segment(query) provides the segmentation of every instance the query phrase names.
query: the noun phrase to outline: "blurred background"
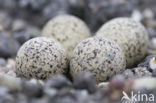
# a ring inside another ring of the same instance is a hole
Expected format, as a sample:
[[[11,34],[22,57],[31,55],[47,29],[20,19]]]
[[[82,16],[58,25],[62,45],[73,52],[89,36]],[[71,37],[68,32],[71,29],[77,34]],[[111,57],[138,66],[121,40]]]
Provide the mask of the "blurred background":
[[[42,28],[46,23],[47,21],[57,15],[62,14],[71,14],[76,16],[82,19],[87,23],[90,28],[92,32],[92,34],[104,23],[109,20],[116,17],[126,16],[127,17],[131,17],[138,21],[140,21],[146,26],[150,36],[150,38],[156,37],[156,0],[0,0],[0,57],[8,58],[9,57],[13,57],[15,56],[18,49],[23,43],[31,38],[35,37],[40,35],[40,32]]]

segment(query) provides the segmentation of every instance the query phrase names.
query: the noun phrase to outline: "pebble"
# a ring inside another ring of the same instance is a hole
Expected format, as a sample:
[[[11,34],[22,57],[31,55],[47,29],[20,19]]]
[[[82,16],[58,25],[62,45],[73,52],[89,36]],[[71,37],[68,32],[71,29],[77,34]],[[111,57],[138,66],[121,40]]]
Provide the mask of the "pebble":
[[[30,98],[35,97],[41,97],[43,93],[43,90],[41,85],[40,84],[36,84],[32,83],[29,81],[25,82],[23,82],[21,83],[22,87],[22,92],[29,97],[32,97]],[[33,91],[33,92],[32,93],[32,91]]]
[[[9,88],[9,89],[13,91],[16,90],[21,90],[21,80],[18,78],[14,78],[14,77],[3,74],[0,74],[0,86],[5,86]]]
[[[4,58],[0,58],[0,66],[4,67],[6,64],[6,60]]]
[[[25,31],[26,31],[26,33],[30,35],[30,38],[37,37],[39,37],[41,33],[41,31],[38,27],[29,25],[28,26]]]
[[[13,65],[7,64],[5,68],[4,66],[4,69],[3,69],[6,73],[10,71],[15,72],[16,70],[15,71],[15,66]]]
[[[74,87],[74,88],[79,89],[84,89],[88,90],[89,93],[94,93],[96,90],[96,81],[94,76],[89,72],[82,72],[78,74],[75,76],[73,83]]]
[[[152,58],[156,58],[156,55],[151,55],[147,56],[139,65],[138,63],[138,67],[146,67],[147,69],[148,70],[152,72],[152,69],[153,68],[155,68],[153,67],[151,68],[151,66],[153,66],[155,65],[150,65],[150,63],[151,61],[151,64],[155,64],[155,62],[150,60],[154,59]]]
[[[136,90],[140,89],[141,88],[145,88],[149,90],[151,90],[155,88],[156,88],[156,78],[150,77],[142,77],[144,78],[140,78],[135,80],[134,81],[133,89]]]
[[[14,57],[16,54],[19,48],[19,45],[17,41],[15,40],[10,36],[9,35],[7,32],[1,32],[0,35],[0,57],[5,57],[3,58],[10,57]]]
[[[0,11],[0,24],[3,28],[4,29],[8,29],[11,23],[11,18],[9,18],[9,16],[6,12]]]
[[[138,22],[142,22],[140,21],[144,18],[143,17],[141,13],[137,8],[135,11],[134,9],[131,16],[132,18],[133,19]]]
[[[12,77],[16,77],[16,73],[12,71],[10,71],[6,74]]]
[[[150,27],[146,27],[149,34],[149,38],[151,39],[156,37],[156,30],[154,28]]]
[[[98,84],[98,87],[103,88],[107,88],[109,84],[109,82],[102,82]]]
[[[44,98],[35,98],[29,101],[31,102],[28,103],[50,103],[52,101],[48,101],[50,100],[46,97],[42,97]],[[21,102],[20,101],[20,103],[21,103]]]
[[[127,69],[121,74],[127,79],[129,79],[134,78],[134,74],[132,70],[133,69]]]
[[[154,18],[154,14],[150,8],[146,8],[143,12],[143,14],[144,18],[149,19],[153,19]]]
[[[24,20],[20,19],[15,19],[12,24],[11,27],[11,29],[13,32],[23,30],[27,27],[27,24]]]
[[[152,76],[152,73],[148,71],[146,67],[137,67],[132,69],[134,72],[135,76],[139,77],[143,77]]]
[[[155,55],[156,53],[156,38],[153,38],[149,41],[148,46],[148,51],[147,51],[149,55]]]
[[[18,29],[15,31],[14,30],[13,37],[13,38],[17,40],[21,45],[30,39],[35,37],[39,37],[40,35],[40,31],[41,33],[40,29],[34,26],[28,25],[27,26],[23,25],[24,27],[19,26],[22,28],[15,27]],[[18,25],[20,25],[19,23]]]
[[[17,31],[19,32],[14,32],[13,34],[13,38],[17,40],[19,43],[21,45],[30,39],[34,37],[30,37],[32,36],[25,31]]]
[[[0,0],[0,6],[8,10],[12,10],[12,9],[16,8],[16,0]]]
[[[59,89],[67,87],[70,87],[68,88],[72,87],[72,83],[64,76],[59,74],[60,75],[56,75],[52,77],[48,80],[46,81],[45,86],[47,88],[54,88]]]
[[[44,8],[43,7],[42,14],[45,18],[50,19],[58,15],[67,14],[69,10],[69,4],[67,0],[54,0],[50,1]]]
[[[7,64],[9,64],[13,66],[14,68],[16,63],[15,60],[16,59],[9,58],[7,60]]]
[[[55,96],[58,92],[58,90],[54,88],[45,88],[44,91],[45,94],[51,97]]]
[[[74,15],[78,17],[83,18],[84,17],[84,13],[85,9],[84,10],[85,6],[85,1],[83,0],[68,0],[69,2],[70,8],[69,6],[70,9],[69,10],[70,14]]]
[[[39,10],[45,5],[46,1],[44,0],[20,0],[19,2],[19,6],[23,8],[27,8],[28,7],[32,9],[33,10]]]
[[[2,96],[6,96],[8,94],[9,90],[8,88],[4,86],[0,86],[0,98]]]

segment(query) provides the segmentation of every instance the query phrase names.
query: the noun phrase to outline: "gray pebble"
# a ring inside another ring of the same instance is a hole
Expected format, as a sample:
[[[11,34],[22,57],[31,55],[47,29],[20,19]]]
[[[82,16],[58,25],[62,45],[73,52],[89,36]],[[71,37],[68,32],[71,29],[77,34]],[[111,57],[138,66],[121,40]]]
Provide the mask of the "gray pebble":
[[[6,60],[4,58],[0,58],[0,66],[4,67],[6,64]]]

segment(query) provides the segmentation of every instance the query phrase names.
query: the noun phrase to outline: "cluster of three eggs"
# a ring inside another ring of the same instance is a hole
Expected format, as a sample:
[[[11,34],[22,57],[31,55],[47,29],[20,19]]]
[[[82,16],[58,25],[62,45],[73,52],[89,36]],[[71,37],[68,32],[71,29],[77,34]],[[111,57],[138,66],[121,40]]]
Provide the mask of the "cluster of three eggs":
[[[59,73],[67,73],[69,64],[70,64],[70,74],[73,76],[80,72],[87,70],[91,71],[95,76],[98,82],[104,81],[108,79],[114,75],[121,72],[125,69],[126,65],[129,67],[140,61],[145,56],[147,47],[148,37],[147,33],[144,27],[139,23],[129,18],[120,18],[114,19],[103,25],[97,32],[95,37],[91,37],[89,29],[85,23],[81,20],[73,16],[65,15],[56,17],[48,22],[44,27],[41,35],[46,37],[38,37],[30,40],[25,43],[20,49],[17,55],[16,62],[16,67],[17,71],[16,71],[19,76],[23,76],[27,78],[47,79],[53,75]]]

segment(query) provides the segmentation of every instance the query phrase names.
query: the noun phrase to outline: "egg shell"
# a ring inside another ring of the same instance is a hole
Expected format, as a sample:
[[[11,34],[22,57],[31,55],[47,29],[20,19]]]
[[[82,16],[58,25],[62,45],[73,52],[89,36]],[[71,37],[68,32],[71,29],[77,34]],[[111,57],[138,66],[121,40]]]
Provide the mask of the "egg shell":
[[[117,73],[120,73],[125,69],[126,65],[124,54],[119,46],[113,41],[106,38],[98,37],[94,37],[84,40],[78,44],[74,50],[73,58],[71,59],[70,64],[70,73],[72,76],[73,77],[78,73],[83,71],[88,70],[96,77],[97,82],[101,82],[107,80]]]
[[[34,38],[24,43],[19,50],[17,54],[16,61],[16,72],[18,76],[28,78],[28,79],[31,78],[43,79],[43,80],[48,78],[54,75],[55,74],[61,73],[65,73],[67,72],[67,68],[68,64],[67,55],[65,49],[56,41],[55,40],[43,37],[36,37],[38,38]]]
[[[113,40],[118,43],[121,48],[125,54],[126,61],[127,67],[131,67],[138,63],[145,57],[147,50],[148,39],[148,35],[146,30],[144,26],[140,23],[130,18],[122,17],[118,18],[116,18],[110,21],[105,24],[97,31],[96,36],[98,36],[108,38]]]
[[[42,34],[40,35],[47,37],[53,38],[62,44],[63,46],[66,50],[69,58],[71,58],[73,53],[72,53],[77,44],[83,40],[91,36],[90,31],[86,24],[80,19],[74,16],[70,15],[60,15],[58,16],[57,16],[49,21],[48,22],[44,27],[42,31]]]

